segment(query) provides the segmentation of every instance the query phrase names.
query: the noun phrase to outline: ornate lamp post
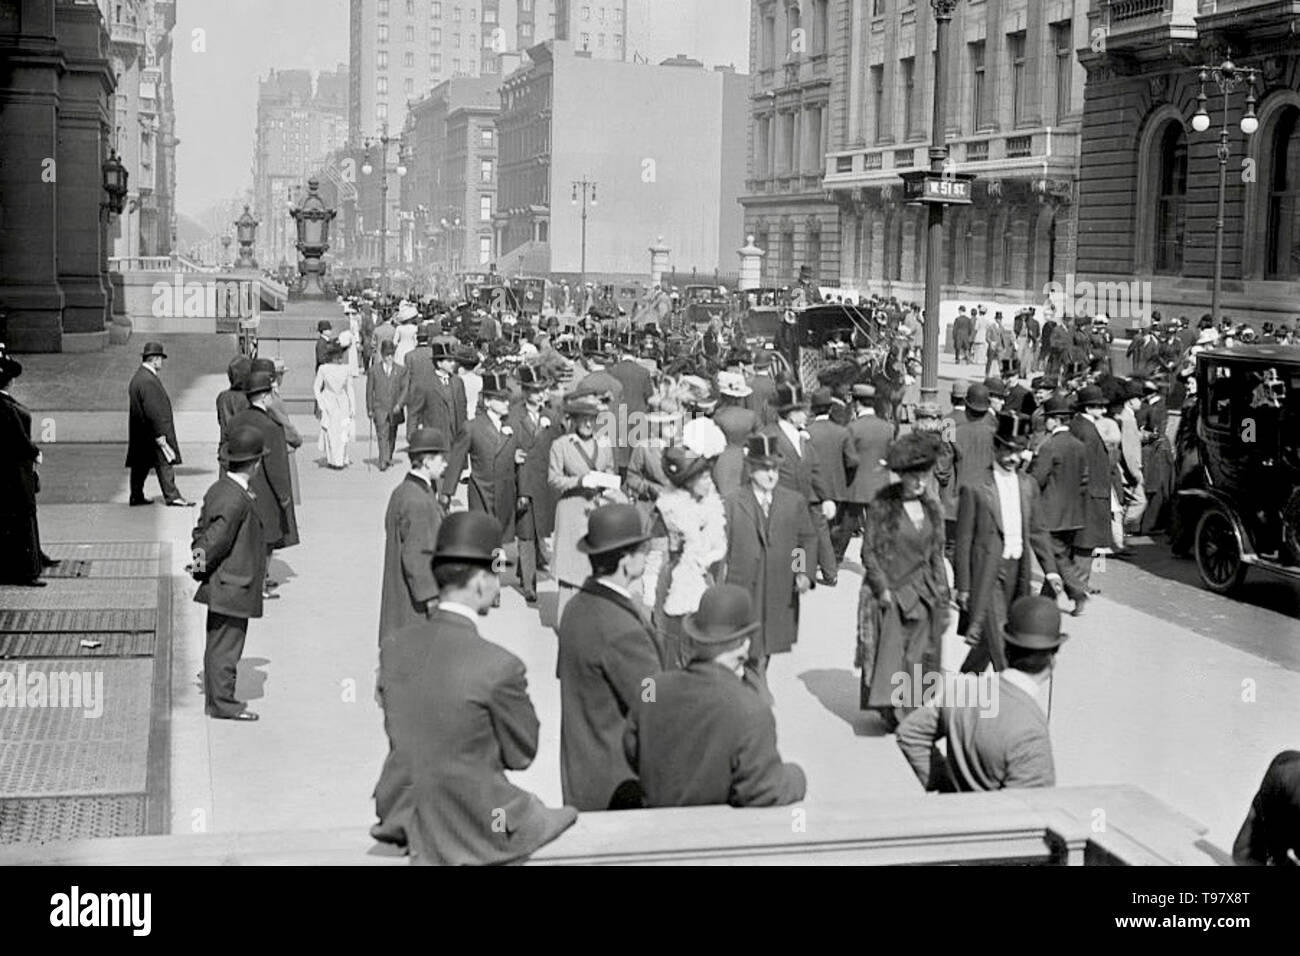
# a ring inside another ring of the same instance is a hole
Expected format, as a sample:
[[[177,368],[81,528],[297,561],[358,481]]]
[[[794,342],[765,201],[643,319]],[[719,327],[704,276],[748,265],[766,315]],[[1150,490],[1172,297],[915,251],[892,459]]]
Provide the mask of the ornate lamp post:
[[[101,210],[111,215],[120,215],[123,211],[128,190],[129,173],[120,161],[115,149],[111,149],[109,156],[102,166],[103,188],[107,196],[106,200],[100,204]]]
[[[1213,80],[1223,97],[1223,118],[1217,150],[1219,174],[1215,236],[1215,253],[1211,311],[1216,325],[1221,321],[1221,295],[1227,171],[1230,154],[1229,139],[1229,96],[1241,83],[1247,86],[1245,112],[1240,121],[1240,128],[1247,137],[1256,132],[1259,124],[1256,112],[1255,84],[1260,75],[1258,69],[1236,66],[1230,59],[1217,66],[1203,66],[1196,68],[1200,87],[1197,112],[1192,117],[1192,127],[1197,132],[1206,132],[1211,126],[1211,118],[1207,110],[1206,84]]]
[[[596,188],[597,182],[584,179],[572,182],[572,188],[571,205],[577,205],[579,200],[579,191],[581,191],[581,272],[580,285],[585,286],[588,206],[597,206]]]
[[[221,242],[223,250],[222,261],[223,266],[229,263],[230,259],[229,254],[229,248],[232,242],[232,238],[228,233],[221,236]]]
[[[290,213],[296,224],[298,238],[296,244],[300,257],[299,270],[304,280],[304,295],[325,295],[320,280],[323,269],[321,258],[329,248],[329,227],[338,210],[328,209],[318,192],[319,182],[313,177],[308,183],[308,195],[301,204],[292,209]]]
[[[250,207],[246,203],[242,216],[233,223],[236,227],[239,246],[239,253],[235,263],[236,268],[258,269],[258,264],[253,255],[253,247],[255,242],[257,227],[261,222],[250,213]]]
[[[388,290],[386,255],[387,236],[388,148],[390,143],[399,143],[399,157],[396,171],[399,177],[406,175],[407,169],[405,162],[407,155],[405,149],[401,147],[402,140],[401,136],[389,136],[386,122],[378,138],[368,138],[365,142],[366,158],[362,168],[363,175],[369,175],[375,170],[370,158],[370,151],[377,145],[381,147],[381,166],[380,189],[381,196],[379,261],[381,293],[387,294]]]

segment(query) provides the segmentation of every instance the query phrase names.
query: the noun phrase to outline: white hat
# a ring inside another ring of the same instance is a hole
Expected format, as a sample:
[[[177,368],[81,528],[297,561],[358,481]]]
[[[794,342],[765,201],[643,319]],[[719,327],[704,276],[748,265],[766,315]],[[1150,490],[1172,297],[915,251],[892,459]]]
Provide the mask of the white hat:
[[[350,330],[345,330],[340,332],[336,340],[338,345],[345,348],[349,348],[353,343],[353,337]]]
[[[1201,330],[1195,344],[1200,345],[1206,345],[1213,344],[1218,341],[1218,334],[1214,329],[1210,328]]]
[[[720,394],[740,398],[747,397],[753,393],[753,389],[746,383],[743,374],[736,372],[720,371],[715,378]]]

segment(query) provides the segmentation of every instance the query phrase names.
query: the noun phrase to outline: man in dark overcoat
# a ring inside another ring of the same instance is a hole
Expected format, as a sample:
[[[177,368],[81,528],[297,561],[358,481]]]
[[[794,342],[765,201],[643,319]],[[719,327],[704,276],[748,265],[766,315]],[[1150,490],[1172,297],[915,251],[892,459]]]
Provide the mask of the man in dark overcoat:
[[[894,438],[894,426],[878,415],[875,408],[876,388],[868,383],[859,383],[852,387],[855,410],[854,418],[847,425],[858,465],[849,478],[847,512],[843,533],[856,534],[861,531],[865,510],[880,489],[890,482],[890,474],[884,463],[888,449]]]
[[[174,466],[182,462],[175,431],[172,407],[168,394],[159,377],[167,353],[159,342],[149,342],[144,346],[141,365],[136,371],[129,384],[129,443],[125,466],[130,469],[130,505],[148,505],[151,499],[144,497],[144,482],[151,469],[156,472],[165,503],[170,506],[191,507],[195,503],[184,499],[174,483]]]
[[[967,391],[965,408],[956,426],[953,442],[955,451],[954,464],[957,484],[959,488],[966,485],[982,483],[992,469],[994,456],[993,436],[996,428],[990,426],[989,420],[990,398],[988,388],[982,384],[972,384]]]
[[[293,499],[286,438],[283,428],[270,414],[267,409],[273,387],[274,373],[258,371],[250,374],[246,390],[251,407],[231,419],[230,428],[253,427],[262,434],[265,452],[262,465],[253,476],[251,483],[255,508],[262,521],[268,551],[292,547],[300,542]]]
[[[449,444],[445,435],[436,429],[420,429],[413,434],[407,450],[412,468],[390,496],[384,522],[386,541],[379,629],[379,639],[401,628],[427,619],[431,604],[439,595],[430,562],[438,530],[444,517],[444,511],[438,500],[439,483],[446,469]]]
[[[974,335],[974,327],[973,322],[964,305],[960,306],[951,330],[956,362],[969,364],[971,360],[971,351]]]
[[[443,340],[429,345],[433,366],[432,376],[422,373],[409,380],[407,396],[407,417],[408,437],[417,428],[436,428],[453,438],[458,435],[468,418],[466,390],[463,379],[456,374],[457,360],[453,348]]]
[[[1106,400],[1100,388],[1090,385],[1079,390],[1075,400],[1076,414],[1068,427],[1070,432],[1083,443],[1086,457],[1088,479],[1085,496],[1085,509],[1083,527],[1075,537],[1075,562],[1079,575],[1089,594],[1098,592],[1090,583],[1094,549],[1114,547],[1111,521],[1112,465],[1107,447],[1094,422],[1106,413]]]
[[[837,568],[845,553],[855,530],[849,522],[849,490],[848,476],[860,466],[854,439],[848,428],[833,421],[831,417],[833,398],[830,388],[822,388],[813,395],[812,405],[813,420],[807,423],[806,430],[817,453],[817,457],[827,489],[828,499],[836,504],[835,516],[828,526],[828,532],[824,541],[819,529],[819,548],[831,547],[830,555],[819,553],[819,563],[823,568],[829,565]]]
[[[595,509],[588,518],[588,532],[578,543],[578,549],[590,557],[593,574],[567,604],[559,625],[557,670],[561,701],[560,755],[563,801],[583,811],[632,808],[640,804],[636,775],[624,758],[623,735],[632,711],[639,705],[649,680],[664,667],[657,638],[641,603],[642,577],[645,571],[649,537],[634,506],[617,504]]]
[[[1082,442],[1067,427],[1073,413],[1070,399],[1060,392],[1050,396],[1043,406],[1046,437],[1038,449],[1030,468],[1030,474],[1040,488],[1041,520],[1049,535],[1054,564],[1062,580],[1062,588],[1075,604],[1074,615],[1081,614],[1088,598],[1086,582],[1080,575],[1074,559],[1075,540],[1085,521],[1086,489],[1090,479],[1087,453]],[[1055,597],[1060,592],[1047,581],[1041,590],[1044,595]]]
[[[410,774],[409,816],[399,821],[380,821],[392,841],[408,845],[413,864],[436,865],[500,864],[520,861],[573,825],[578,813],[573,807],[547,808],[536,796],[510,783],[505,770],[525,770],[536,757],[540,724],[528,694],[524,664],[514,654],[479,636],[477,618],[488,613],[500,594],[497,568],[502,529],[491,517],[478,511],[449,514],[440,527],[432,565],[439,589],[439,604],[430,619],[390,634],[381,645],[379,689],[388,734],[401,765]]]
[[[728,549],[724,582],[743,587],[754,596],[761,626],[753,636],[749,655],[751,678],[765,694],[767,662],[772,654],[789,652],[798,638],[799,597],[811,587],[810,567],[815,561],[817,539],[806,500],[779,484],[781,459],[774,436],[760,434],[751,437],[746,446],[746,461],[749,474],[746,486],[725,499]]]
[[[522,365],[518,370],[518,379],[523,392],[523,400],[512,404],[506,423],[513,429],[517,448],[515,531],[519,546],[519,579],[523,596],[529,604],[537,602],[536,584],[538,571],[545,563],[544,542],[554,529],[556,494],[549,484],[548,467],[551,443],[561,434],[562,418],[547,400],[555,384],[536,365]]]
[[[751,391],[745,401],[745,406],[757,414],[761,426],[774,425],[777,419],[777,407],[774,403],[777,383],[772,374],[776,354],[768,349],[762,349],[755,354],[753,374],[747,378],[746,383]]]
[[[691,645],[691,661],[685,669],[656,674],[652,679],[654,697],[631,712],[624,737],[624,748],[629,766],[639,773],[647,807],[726,805],[739,807],[784,806],[804,799],[807,778],[798,764],[783,762],[777,748],[776,726],[771,708],[745,679],[750,642],[760,626],[749,592],[741,587],[723,584],[707,589],[696,613],[686,617],[683,625]]]
[[[379,471],[386,471],[391,465],[398,429],[403,417],[410,370],[410,355],[406,366],[397,365],[394,359],[395,347],[393,341],[380,342],[379,355],[366,376],[366,406],[368,416],[373,424],[378,443]]]
[[[220,452],[227,471],[207,492],[192,536],[190,573],[200,584],[193,600],[208,607],[203,679],[208,717],[254,722],[259,717],[235,698],[237,666],[246,640],[249,619],[263,616],[263,587],[267,557],[261,522],[255,510],[250,486],[261,467],[264,440],[259,429],[235,424]]]
[[[514,537],[517,498],[516,459],[517,443],[508,420],[510,392],[509,380],[505,372],[488,372],[483,375],[484,383],[481,395],[485,413],[477,415],[463,426],[453,445],[443,483],[444,502],[454,494],[467,460],[470,467],[468,501],[469,509],[493,516],[503,529],[503,544]]]
[[[622,399],[614,414],[620,416],[620,433],[614,443],[615,462],[621,474],[625,474],[632,453],[633,443],[632,438],[638,424],[644,421],[648,401],[654,390],[652,378],[648,369],[636,359],[636,335],[630,331],[618,337],[619,360],[607,368],[607,373],[622,384]]]
[[[837,568],[830,540],[829,521],[836,516],[837,510],[818,450],[806,428],[810,405],[800,385],[779,383],[773,399],[778,416],[777,422],[762,429],[761,433],[773,437],[780,457],[780,485],[802,496],[806,504],[820,546],[808,555],[820,568],[823,583],[834,587],[837,579]]]

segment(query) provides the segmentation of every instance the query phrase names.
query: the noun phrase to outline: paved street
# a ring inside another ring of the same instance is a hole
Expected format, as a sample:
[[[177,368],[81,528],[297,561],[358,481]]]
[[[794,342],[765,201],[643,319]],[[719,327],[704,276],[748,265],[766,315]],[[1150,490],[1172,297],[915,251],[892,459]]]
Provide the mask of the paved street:
[[[175,561],[171,803],[173,831],[246,831],[368,825],[372,818],[369,795],[386,748],[374,695],[383,508],[402,470],[382,474],[365,463],[365,432],[351,469],[339,474],[315,463],[314,419],[304,415],[298,422],[309,438],[299,455],[304,499],[299,511],[304,544],[282,553],[275,565],[282,595],[250,629],[238,690],[264,718],[255,726],[207,720],[197,682],[203,646],[203,609],[192,601],[195,584],[182,573],[194,512],[180,509],[128,509],[119,444],[47,444],[41,512],[42,534],[49,541],[169,540]],[[1209,841],[1228,850],[1268,759],[1294,742],[1300,722],[1300,638],[1295,589],[1260,577],[1246,593],[1248,604],[1219,598],[1197,587],[1193,565],[1170,558],[1162,543],[1139,543],[1133,562],[1109,561],[1097,578],[1104,591],[1082,619],[1066,619],[1071,638],[1061,655],[1051,722],[1060,785],[1132,783],[1210,826]],[[922,793],[889,736],[857,708],[857,675],[851,670],[859,569],[852,563],[835,589],[819,588],[806,599],[799,643],[792,654],[775,659],[771,675],[782,754],[803,764],[809,777],[808,801]],[[540,757],[518,780],[551,803],[559,802],[558,709],[554,635],[514,590],[505,592],[502,608],[483,622],[483,632],[524,659],[543,729]],[[206,369],[202,350],[165,372],[178,412],[186,463],[178,479],[184,492],[197,499],[215,476],[215,394],[223,384],[224,350],[214,349]],[[65,408],[54,411],[61,427],[78,435],[91,416]],[[42,394],[56,394],[33,377],[21,380],[40,420]],[[555,599],[544,585],[540,616],[549,625]],[[48,375],[82,359],[48,356]],[[102,380],[95,387],[103,402],[115,402],[116,389]]]

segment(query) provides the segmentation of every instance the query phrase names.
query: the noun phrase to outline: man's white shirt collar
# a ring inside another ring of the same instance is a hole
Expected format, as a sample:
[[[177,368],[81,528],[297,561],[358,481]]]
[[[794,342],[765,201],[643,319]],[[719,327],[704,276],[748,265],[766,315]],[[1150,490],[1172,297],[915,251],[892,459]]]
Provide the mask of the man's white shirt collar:
[[[631,593],[624,587],[614,582],[607,578],[597,578],[597,582],[601,585],[621,595],[630,600],[632,599]]]
[[[779,426],[788,438],[798,454],[802,457],[803,451],[800,430],[794,426],[788,421],[783,419],[779,422]]]
[[[1033,675],[1008,667],[1000,673],[1010,683],[1030,696],[1042,711],[1046,714],[1046,708],[1042,699],[1042,693],[1043,683]]]
[[[463,616],[476,626],[477,620],[479,616],[476,611],[468,606],[458,602],[448,601],[439,601],[437,607],[441,610],[443,610]]]
[[[142,363],[142,367],[148,370],[156,376],[158,375],[158,371],[150,363],[145,362]]]
[[[227,476],[238,485],[246,492],[249,490],[249,478],[247,474],[230,471],[227,471]]]

